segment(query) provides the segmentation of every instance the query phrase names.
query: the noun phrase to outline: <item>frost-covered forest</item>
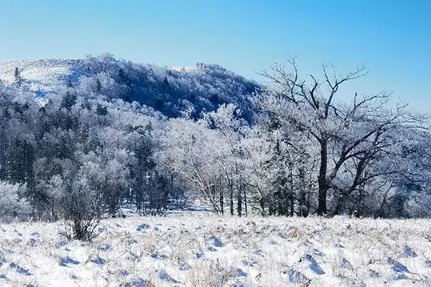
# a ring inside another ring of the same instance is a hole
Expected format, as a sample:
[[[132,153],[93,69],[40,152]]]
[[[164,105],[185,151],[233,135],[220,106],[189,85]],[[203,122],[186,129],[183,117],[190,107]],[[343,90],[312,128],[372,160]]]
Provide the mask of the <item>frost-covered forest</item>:
[[[328,215],[348,215],[362,217],[428,217],[431,213],[430,167],[429,162],[431,137],[427,119],[420,115],[411,113],[406,105],[388,106],[389,94],[362,95],[361,91],[349,98],[341,99],[339,89],[344,84],[366,75],[366,69],[360,67],[348,73],[340,73],[325,65],[320,75],[301,74],[295,59],[275,65],[261,73],[272,82],[265,86],[245,79],[216,65],[199,64],[192,68],[173,68],[137,64],[103,55],[82,60],[56,60],[9,62],[1,64],[0,105],[0,213],[2,220],[20,219],[50,221],[65,219],[72,224],[75,238],[84,238],[97,220],[107,216],[118,216],[121,207],[126,204],[142,214],[160,214],[172,209],[190,208],[198,202],[210,206],[215,213],[243,216],[251,214],[289,216]]]

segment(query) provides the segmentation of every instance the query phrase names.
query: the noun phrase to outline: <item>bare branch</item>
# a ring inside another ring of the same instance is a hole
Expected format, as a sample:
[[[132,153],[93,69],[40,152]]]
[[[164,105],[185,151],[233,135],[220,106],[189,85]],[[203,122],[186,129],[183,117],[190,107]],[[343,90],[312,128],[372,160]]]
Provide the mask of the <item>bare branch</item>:
[[[335,76],[334,75],[334,80],[331,81],[328,75],[326,65],[323,65],[323,71],[326,84],[327,84],[330,89],[330,93],[325,105],[325,118],[327,118],[328,117],[329,109],[332,103],[334,97],[337,92],[338,92],[339,86],[345,82],[349,81],[363,77],[368,74],[368,70],[363,66],[358,67],[355,71],[349,73],[343,77],[339,79]]]

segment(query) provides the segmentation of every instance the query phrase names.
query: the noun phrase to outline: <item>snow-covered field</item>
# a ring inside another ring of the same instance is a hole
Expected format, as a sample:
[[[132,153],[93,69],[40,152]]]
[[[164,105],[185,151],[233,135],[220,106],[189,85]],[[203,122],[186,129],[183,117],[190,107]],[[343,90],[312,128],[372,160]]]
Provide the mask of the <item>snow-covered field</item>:
[[[58,232],[65,229],[61,223],[23,223],[1,224],[0,229],[0,286],[33,286],[37,287],[58,286],[197,286],[233,286],[238,287],[275,286],[431,286],[431,220],[384,220],[337,218],[330,219],[318,218],[242,218],[211,215],[177,215],[163,217],[133,217],[103,221],[98,229],[99,235],[90,243],[76,241],[68,242]]]

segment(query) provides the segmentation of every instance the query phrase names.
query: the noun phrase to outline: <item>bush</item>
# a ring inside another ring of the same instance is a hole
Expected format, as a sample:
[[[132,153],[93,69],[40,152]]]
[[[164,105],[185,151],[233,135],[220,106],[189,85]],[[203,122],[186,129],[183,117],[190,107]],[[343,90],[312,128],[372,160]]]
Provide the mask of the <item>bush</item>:
[[[96,236],[95,231],[102,217],[102,213],[99,209],[100,205],[97,194],[89,188],[86,178],[83,177],[75,180],[70,183],[65,185],[65,189],[66,191],[63,196],[62,203],[63,218],[66,220],[66,229],[63,234],[70,240],[74,239],[78,240],[91,241]]]

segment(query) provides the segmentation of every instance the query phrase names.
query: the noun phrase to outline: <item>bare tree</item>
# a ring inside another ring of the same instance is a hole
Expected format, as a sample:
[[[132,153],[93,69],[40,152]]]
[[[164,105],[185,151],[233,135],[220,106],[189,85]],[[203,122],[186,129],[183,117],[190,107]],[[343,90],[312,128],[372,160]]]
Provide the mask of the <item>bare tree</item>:
[[[285,124],[295,127],[297,131],[306,133],[318,148],[319,165],[317,174],[318,190],[318,196],[317,215],[328,214],[327,200],[329,190],[336,187],[335,180],[340,171],[344,168],[347,162],[354,161],[354,169],[350,184],[339,193],[340,198],[339,203],[334,212],[338,213],[343,203],[344,198],[375,177],[391,171],[383,171],[375,173],[365,173],[372,161],[387,150],[389,145],[395,144],[387,135],[399,126],[413,126],[418,123],[417,119],[408,114],[405,109],[406,105],[398,106],[395,111],[386,110],[385,107],[390,95],[384,92],[371,96],[359,96],[356,92],[350,105],[335,101],[341,85],[367,75],[367,69],[363,66],[358,67],[353,71],[339,77],[335,72],[331,76],[328,71],[328,66],[323,65],[323,80],[319,81],[316,76],[310,75],[309,80],[301,80],[294,57],[287,60],[289,68],[279,64],[274,65],[270,70],[264,70],[261,74],[271,80],[274,85],[260,105],[269,110],[271,114]]]

